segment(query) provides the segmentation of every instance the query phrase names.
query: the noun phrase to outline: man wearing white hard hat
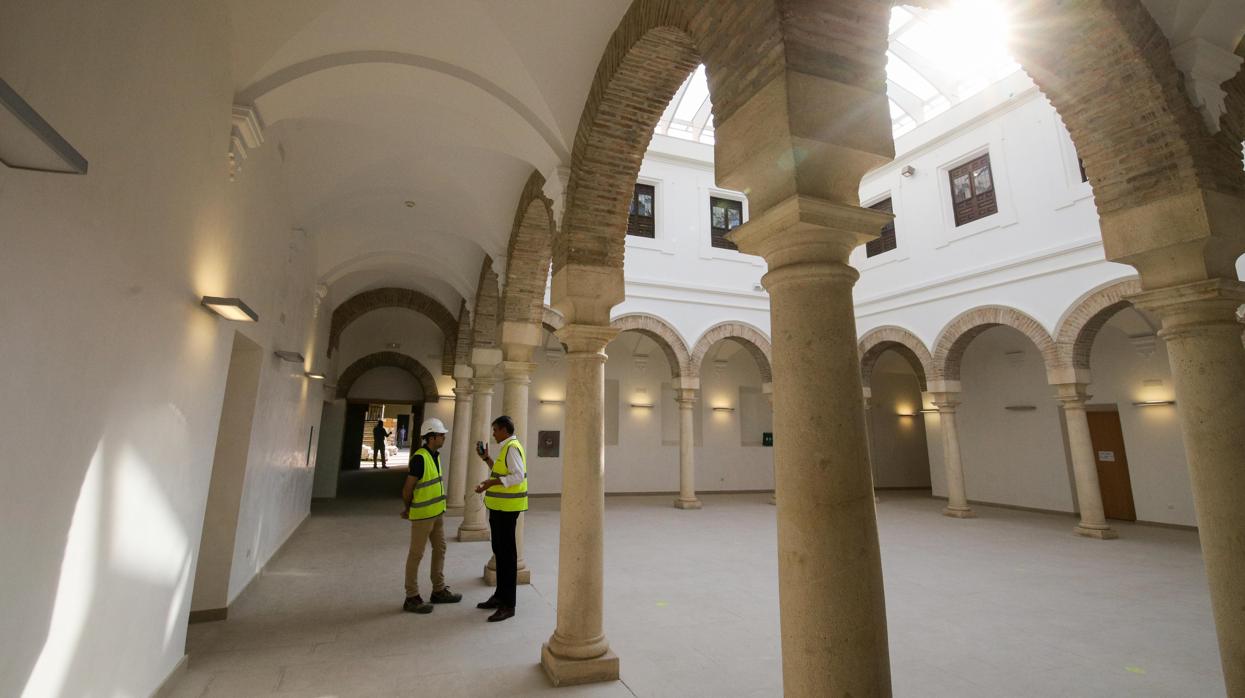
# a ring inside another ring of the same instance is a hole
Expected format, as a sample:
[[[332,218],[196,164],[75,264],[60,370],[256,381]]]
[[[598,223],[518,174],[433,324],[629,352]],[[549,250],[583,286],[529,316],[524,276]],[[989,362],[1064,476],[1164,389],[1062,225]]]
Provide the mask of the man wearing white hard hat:
[[[447,431],[440,419],[432,418],[424,421],[420,431],[422,446],[411,455],[408,476],[405,481],[402,494],[404,502],[402,517],[411,521],[411,538],[405,570],[405,597],[403,611],[425,614],[433,610],[433,604],[458,603],[462,596],[449,590],[444,581],[444,561],[446,549],[443,520],[446,509],[446,499],[439,460],[439,450],[444,444]],[[418,572],[425,548],[430,539],[432,544],[431,573],[432,591],[427,604],[419,594]]]

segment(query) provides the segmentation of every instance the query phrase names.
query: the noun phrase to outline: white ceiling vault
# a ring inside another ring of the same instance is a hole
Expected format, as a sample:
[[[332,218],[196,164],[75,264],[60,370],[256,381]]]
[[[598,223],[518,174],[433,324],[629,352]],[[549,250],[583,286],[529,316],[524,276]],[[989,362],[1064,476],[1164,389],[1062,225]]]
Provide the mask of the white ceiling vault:
[[[482,259],[489,254],[502,274],[518,194],[534,168],[549,177],[566,162],[600,56],[631,0],[521,0],[229,0],[235,43],[232,72],[236,104],[254,106],[265,124],[265,147],[280,147],[286,193],[295,224],[315,239],[320,281],[329,286],[332,305],[361,291],[394,285],[422,290],[456,311],[461,299],[473,300]]]

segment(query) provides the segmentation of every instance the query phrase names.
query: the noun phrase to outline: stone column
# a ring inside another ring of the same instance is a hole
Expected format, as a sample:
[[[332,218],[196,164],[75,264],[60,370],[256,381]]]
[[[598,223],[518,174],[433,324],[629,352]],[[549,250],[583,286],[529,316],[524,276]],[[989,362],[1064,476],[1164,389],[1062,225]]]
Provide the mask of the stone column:
[[[463,516],[467,486],[467,477],[468,463],[473,447],[470,428],[472,417],[473,396],[471,386],[472,369],[466,366],[456,366],[454,370],[455,386],[453,390],[455,397],[455,403],[451,435],[450,464],[447,495],[447,516]]]
[[[491,442],[492,399],[495,382],[493,375],[496,364],[486,360],[496,353],[500,360],[500,349],[474,349],[473,354],[474,373],[473,384],[473,403],[466,484],[467,490],[463,520],[458,530],[457,538],[460,542],[489,540],[491,536],[482,496],[474,492],[474,487],[488,477],[488,467],[475,452],[475,441],[483,441],[487,444]]]
[[[772,412],[774,406],[773,387],[773,383],[762,383],[762,392],[769,404]],[[772,505],[777,505],[776,488],[771,494],[769,502]]]
[[[742,252],[764,256],[770,269],[762,281],[770,296],[776,442],[774,452],[778,505],[778,552],[784,694],[791,696],[890,695],[890,673],[883,584],[872,481],[865,438],[862,391],[852,292],[859,273],[846,263],[852,248],[876,235],[889,215],[799,194],[777,204],[731,233]]]
[[[1240,503],[1245,502],[1245,349],[1242,345],[1242,327],[1234,314],[1245,301],[1245,282],[1216,279],[1145,292],[1132,299],[1137,306],[1158,314],[1162,327],[1158,335],[1166,341],[1179,419],[1190,472],[1200,538],[1209,584],[1227,695],[1245,695],[1245,583],[1245,507]]]
[[[528,445],[527,436],[527,427],[529,396],[531,377],[536,368],[536,364],[525,361],[507,361],[502,362],[504,377],[503,413],[511,417],[515,425],[515,433],[526,450]],[[531,572],[526,565],[523,547],[523,534],[525,514],[520,514],[516,526],[516,544],[518,556],[518,567],[517,584],[530,584]],[[496,586],[496,559],[493,555],[486,565],[484,571],[484,581],[490,586]],[[507,347],[507,355],[512,354]]]
[[[948,497],[948,503],[942,512],[946,516],[957,518],[976,518],[975,514],[968,505],[956,419],[956,410],[959,404],[958,382],[954,391],[945,390],[947,386],[938,386],[945,389],[932,391],[933,403],[938,410],[944,455],[944,464]]]
[[[1086,412],[1086,404],[1091,396],[1087,394],[1085,383],[1056,383],[1057,398],[1062,403],[1067,430],[1081,519],[1079,525],[1073,531],[1079,535],[1101,539],[1118,539],[1118,534],[1107,524],[1102,499],[1093,447]]]
[[[615,680],[619,678],[619,659],[611,650],[603,630],[604,428],[604,383],[605,347],[619,332],[607,326],[568,324],[556,333],[568,349],[568,366],[561,508],[556,630],[542,648],[541,663],[552,682],[559,685]]]
[[[679,447],[680,467],[680,495],[673,503],[674,507],[682,509],[701,509],[703,504],[695,495],[694,434],[694,414],[699,384],[698,378],[680,378],[676,398],[679,410],[680,422],[680,443]]]
[[[872,439],[872,432],[873,430],[871,422],[872,417],[871,406],[871,386],[862,388],[865,429],[865,433],[866,447],[870,465],[870,471],[873,484],[874,500],[877,504],[880,500],[877,492],[877,466],[873,456]]]

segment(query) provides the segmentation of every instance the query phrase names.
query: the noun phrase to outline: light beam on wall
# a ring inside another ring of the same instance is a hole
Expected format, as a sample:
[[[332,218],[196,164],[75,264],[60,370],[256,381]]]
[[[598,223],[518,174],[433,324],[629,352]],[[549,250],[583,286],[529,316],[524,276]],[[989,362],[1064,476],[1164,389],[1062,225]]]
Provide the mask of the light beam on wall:
[[[88,161],[46,121],[4,80],[0,78],[0,104],[5,108],[0,110],[0,161],[11,168],[57,173],[76,174],[86,174],[88,167]]]

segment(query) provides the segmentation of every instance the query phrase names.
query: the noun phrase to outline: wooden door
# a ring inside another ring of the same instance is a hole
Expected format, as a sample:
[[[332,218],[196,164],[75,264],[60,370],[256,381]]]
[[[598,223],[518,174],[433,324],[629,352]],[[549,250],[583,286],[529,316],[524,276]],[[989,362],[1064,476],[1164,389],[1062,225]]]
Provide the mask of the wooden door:
[[[1089,411],[1087,415],[1106,518],[1135,522],[1136,516],[1121,425],[1117,410],[1105,411]]]

